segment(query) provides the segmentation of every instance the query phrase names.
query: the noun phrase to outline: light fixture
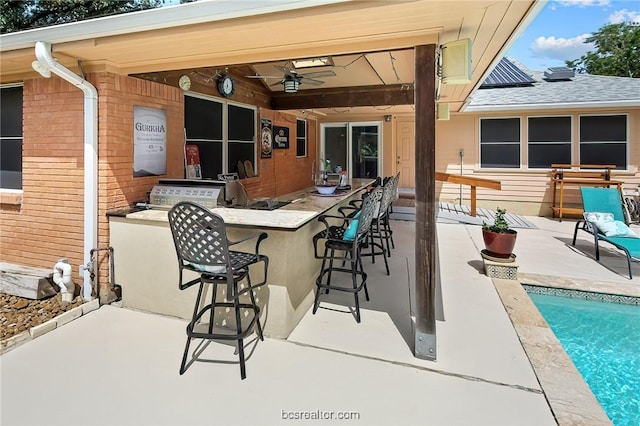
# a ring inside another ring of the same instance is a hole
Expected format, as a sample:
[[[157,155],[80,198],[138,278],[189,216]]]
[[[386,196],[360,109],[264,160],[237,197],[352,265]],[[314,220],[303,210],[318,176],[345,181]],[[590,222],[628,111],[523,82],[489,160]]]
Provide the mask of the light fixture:
[[[297,69],[306,68],[318,67],[329,66],[334,66],[333,58],[329,56],[327,57],[323,57],[295,60],[292,61],[293,66]]]
[[[283,82],[284,88],[284,92],[287,93],[295,93],[298,91],[300,83],[296,78],[292,77],[287,77]]]

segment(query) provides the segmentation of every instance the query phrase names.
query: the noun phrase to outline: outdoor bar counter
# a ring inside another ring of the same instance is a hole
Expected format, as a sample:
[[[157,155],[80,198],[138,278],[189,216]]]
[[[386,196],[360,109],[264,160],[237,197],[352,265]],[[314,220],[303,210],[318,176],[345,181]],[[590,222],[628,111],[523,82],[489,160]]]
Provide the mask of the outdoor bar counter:
[[[312,237],[325,226],[316,219],[322,214],[338,214],[337,209],[355,198],[360,198],[362,190],[374,181],[370,179],[350,179],[351,190],[332,196],[313,195],[313,187],[276,198],[291,203],[272,211],[222,207],[211,209],[225,220],[229,239],[235,241],[259,232],[267,232],[268,238],[261,243],[260,253],[269,256],[268,283],[257,291],[257,302],[262,308],[261,320],[267,336],[285,338],[289,335],[313,303],[315,283],[320,267],[320,260],[314,258]],[[122,302],[124,307],[183,318],[191,319],[197,294],[197,285],[182,291],[178,289],[178,262],[168,222],[167,210],[151,209],[120,215],[109,215],[110,239],[114,252],[115,283],[122,286]],[[256,239],[234,246],[234,250],[254,251]],[[262,279],[259,267],[251,270],[253,283]],[[194,273],[185,277],[185,281],[198,276]]]

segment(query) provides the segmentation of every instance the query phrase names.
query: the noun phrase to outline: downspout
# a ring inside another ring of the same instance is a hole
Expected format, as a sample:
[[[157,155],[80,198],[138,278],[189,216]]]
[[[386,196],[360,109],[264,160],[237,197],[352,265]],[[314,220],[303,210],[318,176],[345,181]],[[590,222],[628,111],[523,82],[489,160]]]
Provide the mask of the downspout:
[[[50,71],[82,90],[84,94],[84,265],[79,265],[83,273],[83,279],[82,296],[85,301],[90,301],[92,297],[92,284],[90,271],[93,269],[90,252],[97,244],[97,167],[98,159],[97,155],[98,143],[97,125],[98,121],[98,94],[96,88],[90,83],[59,63],[51,54],[51,43],[39,41],[35,43],[35,55],[37,59],[32,65],[43,77],[50,77]]]

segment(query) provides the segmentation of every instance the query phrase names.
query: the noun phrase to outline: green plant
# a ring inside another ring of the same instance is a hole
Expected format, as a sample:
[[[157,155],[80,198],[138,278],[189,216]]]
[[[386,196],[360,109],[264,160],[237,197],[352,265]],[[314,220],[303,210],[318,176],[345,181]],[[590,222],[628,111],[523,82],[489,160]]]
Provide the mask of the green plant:
[[[494,232],[498,233],[502,233],[509,232],[510,230],[508,223],[505,218],[506,209],[500,209],[498,206],[495,216],[494,223],[491,225],[483,221],[483,229]]]

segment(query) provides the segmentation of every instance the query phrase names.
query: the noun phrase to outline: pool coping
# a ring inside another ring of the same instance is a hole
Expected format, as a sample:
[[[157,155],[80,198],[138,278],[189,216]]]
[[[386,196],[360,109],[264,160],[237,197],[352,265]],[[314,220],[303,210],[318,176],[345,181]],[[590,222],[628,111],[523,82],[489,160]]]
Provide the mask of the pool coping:
[[[521,284],[525,280],[527,285],[532,277],[519,274],[519,280],[493,278],[492,281],[523,347],[558,425],[563,426],[599,426],[612,423],[597,400],[589,387]],[[562,288],[556,279],[556,288]]]

